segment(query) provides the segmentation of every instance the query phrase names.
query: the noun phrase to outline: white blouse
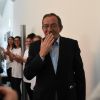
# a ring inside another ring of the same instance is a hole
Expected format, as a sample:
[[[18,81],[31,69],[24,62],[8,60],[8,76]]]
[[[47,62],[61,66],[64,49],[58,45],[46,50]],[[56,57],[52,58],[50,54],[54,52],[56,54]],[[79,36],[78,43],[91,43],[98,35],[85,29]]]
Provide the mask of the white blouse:
[[[18,78],[22,78],[23,74],[22,76],[23,70],[22,66],[23,68],[22,64],[14,60],[13,60],[12,64],[13,62],[12,71],[12,77]],[[17,55],[22,56],[21,48],[14,48],[12,51],[13,54]]]

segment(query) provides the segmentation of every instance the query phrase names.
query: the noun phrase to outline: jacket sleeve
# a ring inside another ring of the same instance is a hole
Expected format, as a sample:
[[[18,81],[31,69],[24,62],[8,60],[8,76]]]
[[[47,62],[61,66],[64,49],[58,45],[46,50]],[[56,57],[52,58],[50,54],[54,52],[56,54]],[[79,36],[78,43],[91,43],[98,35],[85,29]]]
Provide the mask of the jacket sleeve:
[[[78,45],[78,43],[76,40],[76,45],[74,47],[75,52],[74,55],[74,61],[73,65],[74,63],[73,67],[74,65],[75,77],[77,91],[77,95],[78,99],[76,100],[85,100],[86,98],[86,87],[85,78],[85,74],[83,66],[83,64],[80,54],[80,49]]]
[[[38,53],[39,52],[39,48],[36,44],[32,44],[29,49],[29,56],[26,62],[24,70],[24,76],[29,80],[33,78],[35,76],[41,71],[43,62],[41,58]]]

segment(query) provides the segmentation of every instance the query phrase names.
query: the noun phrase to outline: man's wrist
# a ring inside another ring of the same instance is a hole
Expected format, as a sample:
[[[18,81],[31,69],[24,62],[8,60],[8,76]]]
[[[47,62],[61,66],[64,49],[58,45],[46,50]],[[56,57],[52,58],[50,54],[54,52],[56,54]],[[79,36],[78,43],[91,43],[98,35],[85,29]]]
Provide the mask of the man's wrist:
[[[44,56],[43,56],[39,53],[39,55],[42,60],[43,62],[45,58]]]
[[[43,62],[45,58],[40,56],[40,57],[42,60]]]

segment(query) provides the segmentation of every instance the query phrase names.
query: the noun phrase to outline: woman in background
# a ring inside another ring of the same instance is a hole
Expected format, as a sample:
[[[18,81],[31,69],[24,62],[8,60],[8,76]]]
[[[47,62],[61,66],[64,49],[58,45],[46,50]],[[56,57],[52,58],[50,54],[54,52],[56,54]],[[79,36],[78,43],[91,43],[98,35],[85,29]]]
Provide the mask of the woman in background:
[[[31,34],[29,34],[26,39],[25,42],[25,51],[23,57],[21,56],[19,56],[20,61],[22,61],[23,65],[23,69],[24,69],[26,61],[28,57],[29,47],[31,43],[37,41],[41,39],[41,37],[36,35],[35,35],[33,39]],[[37,77],[32,78],[34,79],[28,80],[23,76],[24,85],[25,85],[26,90],[27,94],[28,92],[29,100],[34,100],[32,99],[33,97],[32,98],[33,93],[33,89],[35,84],[36,78]]]
[[[11,82],[11,86],[18,94],[18,96],[19,100],[21,100],[21,94],[20,85],[22,78],[22,63],[19,58],[19,56],[22,56],[21,45],[21,37],[20,36],[16,36],[14,40],[15,47],[12,51],[12,54],[11,51],[9,55],[11,62],[12,60],[12,65],[13,63],[12,68],[12,75]]]
[[[9,56],[9,52],[13,52],[12,51],[15,46],[14,43],[14,37],[12,36],[11,35],[8,39],[8,43],[7,47],[5,51],[6,62],[7,68],[7,72],[8,80],[10,83],[11,85],[11,81],[12,69],[12,62],[9,57],[8,54]]]
[[[26,60],[27,60],[28,55],[29,47],[32,42],[32,39],[28,37],[27,37],[25,41],[25,47],[26,47],[23,58],[22,57],[23,61],[22,59],[23,63],[23,68],[24,70]],[[35,78],[31,79],[33,80],[27,80],[23,75],[23,79],[25,86],[27,94],[28,92],[29,100],[32,100],[32,95],[33,93],[31,87],[31,81],[34,80],[35,82]]]

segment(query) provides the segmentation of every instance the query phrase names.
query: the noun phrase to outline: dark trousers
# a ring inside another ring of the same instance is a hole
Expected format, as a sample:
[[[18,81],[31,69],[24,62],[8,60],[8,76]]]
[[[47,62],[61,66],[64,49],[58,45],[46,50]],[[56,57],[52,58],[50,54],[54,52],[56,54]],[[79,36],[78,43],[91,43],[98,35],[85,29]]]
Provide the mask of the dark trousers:
[[[29,98],[29,100],[34,100],[32,99],[33,97],[33,90],[31,90],[31,83],[24,82],[27,94],[28,94]]]
[[[7,77],[9,82],[11,83],[11,78],[12,68],[8,68],[7,71]]]
[[[18,96],[19,99],[17,100],[21,100],[21,93],[20,84],[22,79],[20,78],[16,78],[12,77],[11,80],[11,87],[17,92]]]

